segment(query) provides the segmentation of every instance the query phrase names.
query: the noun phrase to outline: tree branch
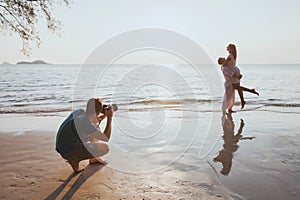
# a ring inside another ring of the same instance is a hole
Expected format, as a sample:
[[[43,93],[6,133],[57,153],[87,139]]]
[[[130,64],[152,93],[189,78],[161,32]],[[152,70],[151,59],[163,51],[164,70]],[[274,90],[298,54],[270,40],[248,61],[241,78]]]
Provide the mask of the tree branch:
[[[42,17],[46,19],[48,29],[54,32],[59,28],[60,23],[52,16],[51,12],[52,4],[56,0],[0,0],[0,24],[2,31],[13,32],[17,33],[20,37],[23,43],[23,47],[22,51],[25,55],[30,50],[29,46],[29,42],[35,41],[39,47],[39,43],[40,45],[40,40],[38,32],[36,29],[37,17]],[[69,0],[62,0],[67,5],[69,5]]]
[[[5,6],[0,6],[2,7],[16,20],[19,26],[21,26],[25,31],[26,29],[22,23],[21,25],[21,23],[17,17]]]

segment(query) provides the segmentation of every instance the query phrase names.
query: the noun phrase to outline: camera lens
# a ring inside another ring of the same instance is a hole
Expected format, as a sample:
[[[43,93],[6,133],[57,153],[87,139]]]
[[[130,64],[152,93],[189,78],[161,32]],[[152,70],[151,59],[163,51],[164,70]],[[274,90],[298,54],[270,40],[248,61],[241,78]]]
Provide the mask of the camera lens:
[[[118,108],[117,104],[112,104],[111,106],[113,110],[113,111],[117,111],[118,109]]]

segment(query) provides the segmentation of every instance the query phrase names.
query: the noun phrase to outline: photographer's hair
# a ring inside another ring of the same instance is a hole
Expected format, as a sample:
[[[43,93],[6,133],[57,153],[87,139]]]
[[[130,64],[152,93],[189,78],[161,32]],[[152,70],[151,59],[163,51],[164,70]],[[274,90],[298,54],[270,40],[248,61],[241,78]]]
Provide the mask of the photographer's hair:
[[[234,57],[235,61],[237,58],[237,53],[236,46],[233,44],[229,44],[228,46],[229,50],[229,54],[230,52]]]
[[[88,100],[86,107],[86,113],[90,115],[95,113],[99,113],[102,109],[103,108],[102,103],[102,99],[100,98],[92,98]]]

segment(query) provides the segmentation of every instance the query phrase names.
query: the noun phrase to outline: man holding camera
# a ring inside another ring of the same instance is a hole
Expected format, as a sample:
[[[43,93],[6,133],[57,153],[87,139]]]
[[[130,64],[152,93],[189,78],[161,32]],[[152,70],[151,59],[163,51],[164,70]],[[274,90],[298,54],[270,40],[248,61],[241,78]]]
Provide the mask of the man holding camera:
[[[62,157],[68,161],[75,173],[81,172],[83,169],[79,168],[79,162],[83,160],[88,159],[90,164],[99,163],[106,164],[106,162],[98,157],[100,157],[108,153],[109,147],[106,142],[110,139],[111,133],[111,126],[113,114],[113,110],[112,107],[103,105],[102,103],[102,99],[98,98],[91,98],[88,102],[86,107],[86,111],[80,109],[73,111],[65,121],[61,125],[57,133],[56,140],[56,151],[61,154]],[[107,122],[106,127],[103,133],[100,131],[99,126],[102,120],[107,117]],[[102,114],[99,118],[98,116],[102,113]]]

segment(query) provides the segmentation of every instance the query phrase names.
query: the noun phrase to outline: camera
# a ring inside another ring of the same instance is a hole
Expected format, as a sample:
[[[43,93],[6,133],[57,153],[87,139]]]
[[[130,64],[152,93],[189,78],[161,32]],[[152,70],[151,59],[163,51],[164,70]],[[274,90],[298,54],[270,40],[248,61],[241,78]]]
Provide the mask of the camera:
[[[111,109],[114,111],[117,111],[118,109],[118,108],[117,104],[113,104],[109,105],[104,104],[103,107],[103,111],[106,110],[107,111]]]

